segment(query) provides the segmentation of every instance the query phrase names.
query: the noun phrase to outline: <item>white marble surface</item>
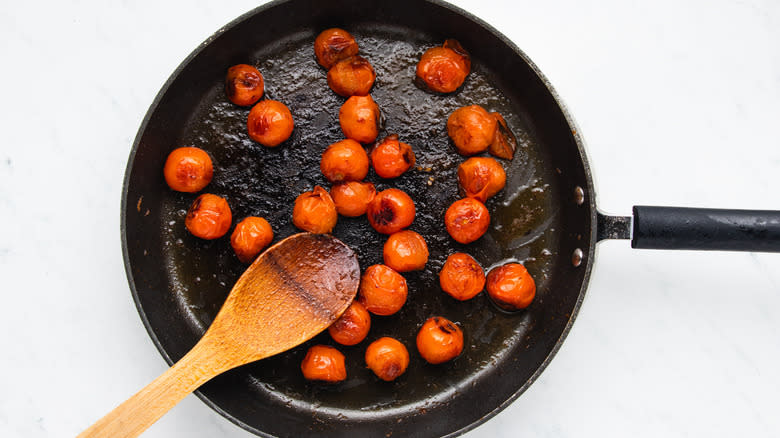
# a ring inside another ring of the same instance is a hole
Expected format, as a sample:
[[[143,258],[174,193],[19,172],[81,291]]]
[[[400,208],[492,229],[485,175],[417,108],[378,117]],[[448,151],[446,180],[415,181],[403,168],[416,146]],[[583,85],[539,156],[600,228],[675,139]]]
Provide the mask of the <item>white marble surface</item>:
[[[165,79],[189,52],[221,26],[258,3],[250,1],[3,2],[0,6],[0,127],[0,273],[3,307],[0,325],[0,437],[72,436],[162,372],[166,368],[139,320],[127,286],[120,252],[119,203],[126,158],[140,121]],[[779,209],[777,176],[780,166],[780,3],[772,0],[540,1],[461,0],[454,2],[484,19],[516,42],[548,76],[573,113],[587,142],[602,210],[628,215],[633,204]],[[497,417],[467,435],[471,437],[593,437],[780,436],[780,376],[780,254],[632,251],[625,241],[601,244],[588,296],[570,336],[551,365],[529,391]],[[146,437],[250,437],[191,396],[150,429]]]

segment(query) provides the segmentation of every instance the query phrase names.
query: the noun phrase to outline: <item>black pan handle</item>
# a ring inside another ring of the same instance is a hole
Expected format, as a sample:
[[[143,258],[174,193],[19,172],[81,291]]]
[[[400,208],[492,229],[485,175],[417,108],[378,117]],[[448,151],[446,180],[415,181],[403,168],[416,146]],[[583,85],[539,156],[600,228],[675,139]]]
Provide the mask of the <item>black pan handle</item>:
[[[645,206],[634,206],[632,217],[598,215],[598,240],[607,239],[631,239],[632,247],[646,249],[724,250],[731,251],[780,252],[780,211],[762,210],[740,210]]]

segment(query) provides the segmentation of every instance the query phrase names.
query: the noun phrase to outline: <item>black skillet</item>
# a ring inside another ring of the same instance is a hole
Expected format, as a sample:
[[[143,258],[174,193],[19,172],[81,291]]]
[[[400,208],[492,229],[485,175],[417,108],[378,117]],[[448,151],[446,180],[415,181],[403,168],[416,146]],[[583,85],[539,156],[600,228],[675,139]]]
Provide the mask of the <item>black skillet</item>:
[[[396,133],[416,150],[418,168],[393,181],[381,180],[373,172],[367,177],[381,189],[395,186],[411,194],[418,207],[412,228],[425,236],[432,254],[425,271],[406,274],[411,296],[398,315],[373,318],[369,339],[356,347],[338,347],[347,355],[348,380],[332,387],[304,381],[298,367],[307,347],[315,343],[334,344],[326,333],[285,354],[234,370],[204,385],[196,394],[225,417],[254,434],[274,436],[437,436],[461,434],[486,421],[518,397],[539,375],[567,335],[584,296],[597,242],[605,238],[630,238],[634,247],[780,251],[780,221],[777,212],[635,207],[633,219],[600,215],[596,208],[593,184],[582,144],[571,118],[544,77],[518,48],[488,25],[458,8],[436,1],[397,0],[393,2],[289,0],[269,3],[237,19],[204,43],[178,67],[158,95],[141,126],[128,162],[122,205],[122,233],[127,275],[138,309],[152,339],[168,363],[178,360],[196,343],[244,267],[233,255],[227,238],[207,242],[189,236],[182,220],[194,196],[169,191],[162,177],[162,164],[172,148],[185,145],[202,147],[215,161],[215,178],[205,191],[227,197],[236,220],[248,215],[265,216],[274,227],[277,239],[292,234],[291,207],[296,195],[318,184],[328,187],[319,170],[319,156],[327,145],[343,138],[336,117],[343,99],[330,91],[313,55],[313,39],[322,28],[344,27],[356,36],[362,55],[369,59],[379,75],[371,93],[385,115],[384,134]],[[456,154],[446,135],[446,117],[457,107],[474,103],[504,114],[520,145],[513,161],[504,163],[508,173],[508,186],[487,204],[492,214],[491,229],[481,240],[466,246],[455,243],[443,229],[443,211],[458,197],[455,171],[463,158]],[[457,302],[439,290],[437,274],[446,257],[457,250],[471,253],[486,269],[511,260],[523,262],[537,281],[537,298],[527,310],[512,315],[499,311],[483,293],[469,302]],[[256,64],[266,77],[266,97],[287,103],[297,123],[291,140],[276,149],[263,148],[247,138],[245,122],[248,111],[226,101],[222,82],[228,66],[240,63]],[[447,38],[457,38],[472,55],[473,69],[463,88],[450,96],[433,96],[413,86],[414,67],[423,51]],[[442,315],[462,325],[466,338],[464,353],[451,363],[435,366],[426,364],[416,352],[413,339],[420,324],[431,315]],[[406,374],[393,383],[379,382],[363,364],[364,346],[380,336],[395,336],[409,347],[412,361]],[[363,218],[340,218],[334,234],[357,250],[362,268],[381,262],[381,248],[385,237],[374,232]]]

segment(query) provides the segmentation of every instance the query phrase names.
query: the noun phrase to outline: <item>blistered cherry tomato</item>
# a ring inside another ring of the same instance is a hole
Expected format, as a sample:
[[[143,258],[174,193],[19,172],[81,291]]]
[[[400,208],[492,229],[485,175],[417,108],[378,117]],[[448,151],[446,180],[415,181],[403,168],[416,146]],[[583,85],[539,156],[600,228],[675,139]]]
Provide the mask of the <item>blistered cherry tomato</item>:
[[[372,165],[378,175],[383,178],[394,178],[399,176],[411,168],[415,163],[415,156],[410,145],[400,142],[397,134],[391,134],[373,147],[370,157]]]
[[[185,219],[185,226],[194,236],[208,240],[212,240],[221,237],[226,234],[230,227],[232,220],[232,214],[229,206],[226,200],[219,196],[211,194],[201,194],[193,203],[189,209]]]
[[[495,117],[488,113],[485,109],[478,105],[472,105],[456,109],[449,117],[447,123],[447,128],[448,134],[460,154],[465,155],[473,155],[484,151],[493,143],[496,131],[497,121]]]
[[[416,70],[417,80],[430,90],[441,93],[450,93],[456,90],[462,85],[470,71],[471,64],[469,55],[455,39],[449,39],[440,47],[433,47],[425,52],[418,63]]]
[[[463,195],[474,198],[484,203],[488,199],[503,189],[506,183],[506,174],[500,163],[495,159],[488,157],[472,157],[460,164],[457,174],[460,188]]]
[[[407,230],[403,230],[392,234],[388,238],[383,248],[383,252],[384,264],[399,272],[405,272],[423,269],[428,260],[429,252],[425,239],[419,234],[413,231]]]
[[[330,182],[355,181],[363,180],[367,175],[369,167],[369,161],[367,153],[361,145],[354,140],[349,139],[345,139],[332,144],[323,152],[320,165],[321,172]]]
[[[244,106],[254,105],[262,96],[264,91],[264,82],[262,74],[255,67],[245,64],[239,64],[229,68],[226,76],[225,85],[226,93],[230,101],[237,105]]]
[[[404,192],[398,189],[391,188],[383,191],[377,194],[369,205],[367,211],[367,218],[372,227],[378,232],[384,234],[391,234],[401,230],[409,226],[413,222],[415,215],[415,205],[411,198]]]
[[[376,195],[376,191],[373,183],[367,182],[349,181],[344,183],[334,185],[331,189],[330,194],[336,206],[337,212],[343,216],[352,217],[356,217],[365,214],[369,205]]]
[[[245,218],[237,224],[231,236],[231,245],[240,261],[244,263],[250,263],[273,239],[273,232],[271,226],[264,218],[251,216]]]
[[[417,349],[421,356],[428,362],[432,364],[438,364],[446,362],[455,358],[462,352],[463,346],[463,334],[460,328],[455,324],[445,318],[436,316],[430,318],[422,325],[416,339]]]
[[[329,193],[320,186],[317,186],[311,191],[303,193],[296,198],[293,210],[293,224],[297,227],[303,230],[318,234],[329,233],[335,227],[338,216],[335,205]]]
[[[346,377],[345,359],[343,354],[333,347],[322,345],[315,345],[310,348],[307,353],[301,364],[301,369],[304,376],[307,380],[314,380],[332,383],[343,381]]]
[[[364,96],[352,96],[340,107],[339,116],[340,125],[345,137],[349,138],[364,144],[373,142],[377,138],[379,129],[380,113],[378,105],[374,102],[370,95]]]
[[[483,269],[475,259],[469,255],[464,253],[454,253],[448,257],[439,274],[440,285],[442,290],[454,298],[462,301],[470,299],[477,295],[484,289],[486,281],[485,275]]]
[[[404,277],[394,270],[384,265],[373,265],[366,269],[361,279],[358,298],[368,311],[375,314],[384,316],[393,314],[402,308],[406,301],[408,293],[408,289],[406,281]]]
[[[486,207],[479,201],[473,198],[464,198],[453,203],[447,210],[445,214],[445,225],[448,232],[452,238],[460,243],[470,243],[480,238],[488,229],[490,222],[490,216]]]
[[[349,346],[358,344],[366,337],[370,329],[371,321],[369,312],[366,309],[359,301],[353,301],[341,317],[332,324],[328,329],[330,335],[337,343]]]
[[[171,189],[182,192],[193,193],[201,190],[211,182],[213,175],[213,168],[212,161],[208,154],[203,150],[195,147],[183,147],[173,150],[168,156],[164,168],[164,176],[167,183]]]
[[[376,75],[374,70],[370,63],[363,57],[356,55],[339,61],[328,71],[327,78],[328,84],[333,91],[342,96],[347,97],[355,95],[364,96],[368,94],[375,81]]]
[[[247,124],[249,136],[253,140],[267,147],[273,147],[277,146],[288,139],[292,134],[294,127],[294,122],[290,111],[287,106],[280,102],[272,100],[263,100],[255,105],[250,111]]]
[[[396,339],[388,337],[383,337],[378,339],[369,345],[366,351],[365,356],[367,367],[373,371],[377,377],[385,381],[390,381],[394,380],[405,372],[409,364],[409,355],[408,351],[404,345]]]
[[[536,289],[535,282],[523,265],[518,263],[509,263],[502,266],[494,268],[488,273],[487,280],[487,291],[492,300],[500,307],[506,310],[519,310],[528,307],[535,297]]]
[[[319,64],[329,70],[337,61],[357,54],[359,49],[354,37],[345,30],[337,28],[332,28],[322,31],[316,38],[314,44],[314,51]]]

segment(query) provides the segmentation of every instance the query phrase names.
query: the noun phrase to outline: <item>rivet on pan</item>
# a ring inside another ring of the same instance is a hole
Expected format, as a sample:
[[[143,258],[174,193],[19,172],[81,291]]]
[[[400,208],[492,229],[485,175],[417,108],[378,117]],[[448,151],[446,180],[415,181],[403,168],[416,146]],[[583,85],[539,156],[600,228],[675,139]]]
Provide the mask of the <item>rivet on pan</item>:
[[[578,267],[581,265],[583,257],[583,252],[580,248],[576,248],[573,252],[572,257],[572,263],[574,267]]]
[[[574,192],[574,198],[577,205],[581,205],[584,203],[585,199],[585,195],[584,191],[580,186],[576,186]]]

